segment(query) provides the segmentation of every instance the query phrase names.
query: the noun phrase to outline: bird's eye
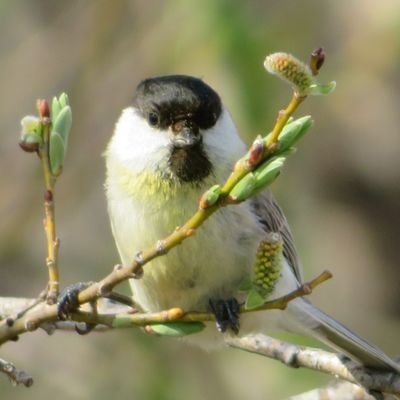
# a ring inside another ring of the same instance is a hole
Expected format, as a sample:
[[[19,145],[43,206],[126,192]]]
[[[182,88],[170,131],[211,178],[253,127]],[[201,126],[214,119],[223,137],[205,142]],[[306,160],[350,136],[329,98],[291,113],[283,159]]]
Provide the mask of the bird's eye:
[[[155,126],[159,125],[159,116],[158,114],[154,112],[150,112],[148,115],[148,121],[151,126]]]

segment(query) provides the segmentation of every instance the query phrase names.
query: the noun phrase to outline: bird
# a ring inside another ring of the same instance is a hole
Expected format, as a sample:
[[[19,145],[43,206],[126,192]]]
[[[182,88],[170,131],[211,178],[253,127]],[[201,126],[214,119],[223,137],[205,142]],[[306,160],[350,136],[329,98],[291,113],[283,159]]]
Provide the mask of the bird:
[[[165,75],[145,79],[138,84],[131,104],[122,111],[105,152],[106,166],[105,192],[113,236],[123,265],[130,265],[140,250],[147,249],[185,222],[196,210],[199,199],[203,192],[216,183],[222,183],[227,179],[235,162],[246,152],[246,147],[231,116],[217,92],[201,79],[186,75]],[[204,331],[193,336],[190,340],[204,347],[217,347],[224,341],[222,332],[241,335],[254,332],[263,333],[279,328],[311,335],[367,367],[400,372],[400,366],[376,346],[369,343],[304,298],[292,300],[285,311],[250,312],[240,315],[238,306],[243,299],[240,293],[240,285],[251,273],[259,243],[269,234],[278,233],[283,241],[283,257],[279,277],[269,298],[274,299],[295,290],[303,282],[300,262],[288,221],[268,188],[245,202],[220,209],[198,229],[193,237],[146,265],[142,279],[130,279],[133,300],[142,312],[155,312],[179,306],[183,310],[210,311],[216,315],[218,330],[210,323]]]

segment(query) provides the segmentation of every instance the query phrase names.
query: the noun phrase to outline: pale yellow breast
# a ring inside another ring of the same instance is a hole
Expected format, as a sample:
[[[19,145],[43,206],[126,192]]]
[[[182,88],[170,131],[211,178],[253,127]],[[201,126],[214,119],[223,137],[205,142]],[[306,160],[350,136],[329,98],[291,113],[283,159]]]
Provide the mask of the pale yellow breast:
[[[170,251],[167,255],[154,260],[145,266],[145,273],[142,279],[131,283],[136,301],[146,310],[157,310],[175,306],[191,309],[205,308],[210,297],[229,297],[234,295],[240,282],[247,273],[252,264],[257,244],[262,236],[262,232],[247,205],[243,204],[225,208],[219,211],[201,226],[194,236]],[[182,225],[196,210],[200,195],[215,182],[212,178],[200,185],[175,184],[165,181],[155,174],[145,173],[137,175],[119,165],[108,168],[108,175],[106,184],[109,209],[115,239],[123,263],[131,262],[137,251],[153,246],[159,240],[164,238],[178,226]]]

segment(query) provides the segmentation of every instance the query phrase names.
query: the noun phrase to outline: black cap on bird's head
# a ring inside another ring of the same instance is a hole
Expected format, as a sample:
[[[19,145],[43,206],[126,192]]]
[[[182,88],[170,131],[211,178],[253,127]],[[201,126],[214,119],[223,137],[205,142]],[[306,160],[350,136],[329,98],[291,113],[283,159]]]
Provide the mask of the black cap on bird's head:
[[[163,131],[169,130],[172,134],[171,139],[171,150],[169,162],[169,168],[182,182],[199,182],[211,173],[212,166],[203,147],[202,131],[212,128],[220,117],[222,110],[221,100],[216,92],[201,80],[190,76],[180,75],[171,75],[146,79],[138,85],[134,99],[134,106],[151,127]]]

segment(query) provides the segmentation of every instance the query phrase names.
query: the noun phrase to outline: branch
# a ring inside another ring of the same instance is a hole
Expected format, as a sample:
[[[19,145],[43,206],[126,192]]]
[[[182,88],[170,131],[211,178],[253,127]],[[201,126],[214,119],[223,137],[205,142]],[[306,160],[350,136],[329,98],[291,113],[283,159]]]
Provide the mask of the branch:
[[[62,171],[67,148],[68,138],[72,122],[72,113],[67,96],[64,92],[59,98],[54,97],[52,102],[51,113],[47,100],[38,99],[36,104],[39,117],[31,116],[26,116],[21,121],[22,128],[21,139],[19,144],[23,151],[37,154],[40,160],[43,176],[45,189],[44,196],[44,228],[46,236],[47,246],[47,251],[46,264],[48,271],[48,281],[46,293],[42,295],[46,298],[48,304],[52,304],[56,303],[59,292],[59,282],[58,259],[59,240],[56,235],[54,192],[56,182]]]
[[[259,334],[242,337],[226,337],[225,341],[229,346],[249,352],[259,354],[274,359],[278,360],[288,366],[297,368],[302,367],[333,375],[344,380],[360,385],[368,390],[372,391],[396,394],[400,394],[400,374],[396,374],[392,372],[384,372],[367,369],[353,361],[329,352],[318,349],[309,348],[288,343],[283,341]]]
[[[26,387],[30,387],[33,383],[33,379],[30,375],[23,371],[18,370],[13,364],[5,360],[1,359],[0,360],[0,371],[6,374],[10,380],[14,385],[22,384]]]
[[[302,367],[333,375],[345,380],[359,385],[371,391],[400,394],[400,375],[396,374],[365,369],[355,362],[326,351],[299,346],[261,335],[252,335],[244,337],[229,336],[225,335],[225,341],[229,346],[278,360],[291,367]],[[95,330],[103,331],[110,329],[115,329],[137,327],[145,327],[147,332],[152,332],[151,327],[155,324],[166,324],[178,321],[183,323],[213,321],[215,318],[213,314],[205,312],[185,312],[179,308],[175,308],[155,313],[132,313],[131,307],[107,301],[101,304],[96,312],[89,308],[75,312],[71,316],[71,321],[57,321],[57,311],[55,305],[50,306],[44,303],[38,304],[12,324],[4,320],[3,325],[8,325],[8,334],[10,339],[25,331],[33,330],[40,327],[50,334],[55,330],[76,330],[76,322],[83,322],[97,325]],[[287,302],[307,293],[329,277],[329,273],[324,272],[302,287],[309,287],[308,292],[304,294],[301,288],[287,295],[267,303],[259,309],[282,309]],[[0,298],[0,315],[4,315],[4,312],[15,315],[23,308],[32,303],[34,299],[18,299]],[[258,308],[253,310],[241,310],[245,312],[257,312]],[[0,324],[0,336],[4,333]],[[329,389],[330,394],[333,389]]]
[[[225,335],[225,341],[229,346],[278,360],[291,367],[300,367],[307,368],[332,375],[363,387],[371,391],[400,394],[400,375],[396,374],[365,369],[355,362],[333,353],[317,349],[308,348],[288,343],[262,335],[252,335],[244,337],[229,336]],[[43,303],[28,312],[10,328],[15,337],[18,329],[27,330],[32,330],[40,327],[50,334],[57,330],[75,331],[77,321],[98,324],[95,329],[100,332],[112,329],[139,327],[146,327],[146,332],[151,332],[151,327],[155,324],[167,324],[174,321],[189,322],[211,321],[215,318],[211,313],[190,312],[185,314],[181,309],[177,308],[156,313],[131,313],[131,307],[108,302],[101,305],[97,313],[89,309],[75,312],[71,316],[72,321],[52,321],[56,316],[56,306],[50,306]],[[34,299],[16,299],[0,298],[0,315],[5,310],[17,314],[20,309],[31,303]],[[289,294],[266,304],[266,309],[281,309],[284,298],[293,296]],[[333,397],[333,389],[320,390],[320,393],[328,393]],[[319,280],[323,274],[311,281],[311,285]],[[353,393],[359,393],[354,387]],[[315,396],[319,393],[313,391]],[[256,310],[245,312],[256,312]]]
[[[198,322],[215,321],[214,313],[206,312],[190,311],[186,312],[180,308],[176,308],[152,313],[133,313],[132,308],[106,300],[97,303],[95,312],[90,306],[72,313],[70,317],[71,321],[107,326],[111,328],[122,328],[134,326],[144,326],[155,324],[174,322]],[[0,344],[25,332],[35,330],[45,324],[56,329],[70,329],[71,325],[65,325],[58,321],[57,309],[55,305],[49,305],[42,302],[38,303],[35,299],[5,298],[0,298],[0,319],[4,319],[0,323]],[[309,282],[303,284],[296,290],[276,299],[269,301],[257,308],[249,310],[242,306],[239,312],[254,312],[262,310],[285,309],[288,303],[296,298],[311,294],[313,289],[332,277],[331,272],[325,271]]]
[[[376,399],[383,400],[394,400],[397,398],[395,396],[383,394],[383,396],[374,396],[367,393],[364,389],[357,385],[347,382],[339,381],[341,382],[336,382],[326,387],[313,390],[297,395],[290,397],[290,400],[335,400],[339,399],[344,400],[372,400]]]
[[[40,119],[40,128],[42,132],[42,142],[37,151],[41,164],[45,187],[44,202],[44,217],[43,222],[47,243],[47,253],[46,264],[48,272],[47,300],[49,304],[54,304],[57,300],[59,289],[58,254],[59,245],[60,241],[56,236],[55,209],[54,200],[54,193],[56,177],[52,174],[49,155],[50,153],[50,135],[51,123],[49,106],[46,100],[38,100],[37,103]]]

